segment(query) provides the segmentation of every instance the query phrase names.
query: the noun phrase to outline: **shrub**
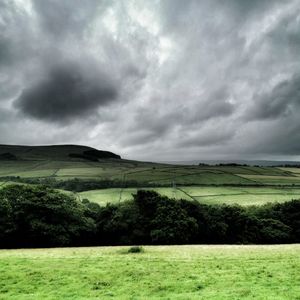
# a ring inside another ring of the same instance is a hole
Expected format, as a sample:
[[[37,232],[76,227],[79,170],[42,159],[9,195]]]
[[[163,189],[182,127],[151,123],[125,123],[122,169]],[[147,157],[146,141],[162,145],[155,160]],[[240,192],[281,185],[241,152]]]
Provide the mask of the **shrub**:
[[[144,252],[144,251],[143,247],[139,246],[133,246],[129,248],[127,252],[130,253],[140,253]]]

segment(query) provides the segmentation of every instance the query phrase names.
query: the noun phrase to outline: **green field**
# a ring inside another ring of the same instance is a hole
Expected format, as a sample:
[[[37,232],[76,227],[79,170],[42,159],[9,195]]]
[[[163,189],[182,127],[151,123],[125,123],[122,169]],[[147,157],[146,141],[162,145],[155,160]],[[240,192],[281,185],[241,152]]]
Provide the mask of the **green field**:
[[[299,173],[297,174],[293,174],[293,176],[279,176],[259,175],[241,175],[246,179],[252,180],[254,181],[261,184],[268,185],[300,185],[300,178]]]
[[[117,203],[120,201],[124,201],[133,199],[132,195],[136,193],[138,189],[136,188],[127,188],[123,189],[117,188],[109,189],[93,190],[79,193],[80,198],[84,200],[84,198],[97,203],[101,205],[105,205],[107,203]],[[182,191],[176,189],[174,192],[172,188],[142,188],[148,190],[153,190],[157,192],[162,195],[166,196],[170,198],[183,199],[191,200],[191,198]]]
[[[113,180],[128,181],[132,180],[139,182],[161,186],[166,186],[170,185],[174,182],[178,185],[273,185],[300,185],[299,169],[295,168],[256,167],[206,166],[184,166],[159,164],[124,160],[108,160],[110,159],[97,162],[77,161],[57,161],[53,160],[37,161],[0,161],[0,180],[10,176],[19,176],[23,178],[54,178],[58,180],[66,180],[76,178],[98,180]]]
[[[77,152],[83,151],[80,146],[74,146],[71,151],[69,146],[65,146],[46,151],[44,148],[27,150],[16,148],[15,152],[11,150],[15,155],[19,155],[21,159],[13,160],[0,160],[0,181],[9,176],[18,176],[22,178],[54,178],[58,180],[67,180],[75,178],[90,180],[108,180],[131,181],[159,186],[169,186],[174,182],[178,185],[261,185],[267,184],[282,185],[300,185],[299,169],[292,168],[230,166],[208,166],[186,165],[175,165],[135,161],[120,159],[100,159],[97,161],[90,161],[82,159],[77,159],[68,157],[68,151]]]
[[[278,300],[300,300],[300,245],[254,246],[206,246],[147,246],[144,253],[129,254],[126,247],[80,248],[20,250],[0,250],[0,300],[11,299],[15,300],[66,299],[180,299],[210,299],[231,300],[235,299]]]
[[[267,202],[282,202],[300,197],[300,168],[292,168],[262,167],[239,166],[177,165],[135,161],[121,159],[100,159],[96,161],[70,157],[70,153],[81,153],[89,148],[81,146],[28,147],[16,146],[0,146],[0,152],[9,152],[16,156],[17,160],[6,160],[0,159],[0,187],[14,180],[14,175],[27,180],[46,179],[54,179],[58,181],[66,181],[76,178],[87,181],[113,181],[118,182],[117,188],[101,190],[91,190],[82,193],[78,196],[103,204],[108,202],[115,203],[132,198],[132,193],[136,193],[137,187],[151,188],[166,196],[178,199],[196,200],[202,203],[210,203],[215,204],[220,203],[248,205],[257,204],[263,204]],[[131,188],[120,188],[130,182]]]
[[[261,205],[270,202],[282,202],[300,198],[300,189],[290,188],[280,188],[258,187],[213,187],[185,186],[174,188],[143,188],[147,190],[153,190],[167,197],[179,199],[194,200],[207,204],[224,204],[257,205]],[[78,193],[81,199],[86,199],[104,206],[107,203],[117,203],[120,201],[125,201],[133,198],[132,194],[136,193],[138,189],[134,188],[126,188],[122,189],[119,188],[107,189],[94,190]]]
[[[267,187],[183,187],[179,188],[187,194],[192,198],[202,203],[211,204],[220,204],[224,203],[226,204],[255,205],[260,205],[265,204],[269,202],[283,202],[291,200],[300,198],[300,189],[292,188],[281,188],[277,187],[273,188]]]
[[[212,166],[208,167],[196,166],[179,166],[127,161],[126,160],[114,161],[107,160],[107,161],[92,162],[78,161],[47,161],[43,162],[39,161],[0,161],[0,179],[9,176],[19,176],[23,178],[54,178],[58,180],[66,180],[75,178],[99,180],[115,180],[128,181],[133,180],[139,182],[156,185],[170,185],[174,182],[178,185],[262,185],[300,185],[300,177],[297,169],[293,170],[291,169],[285,170],[272,167],[250,167],[242,169],[239,167],[218,167]]]

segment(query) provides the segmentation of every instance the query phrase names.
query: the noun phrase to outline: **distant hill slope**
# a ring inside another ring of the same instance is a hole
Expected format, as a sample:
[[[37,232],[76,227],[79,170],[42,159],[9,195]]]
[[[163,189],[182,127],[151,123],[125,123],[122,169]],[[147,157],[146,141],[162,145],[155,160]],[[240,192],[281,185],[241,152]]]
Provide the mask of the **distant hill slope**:
[[[18,183],[20,178],[29,180],[46,179],[56,179],[60,181],[71,181],[67,184],[79,187],[78,179],[86,181],[89,186],[85,190],[97,189],[100,184],[94,186],[92,182],[101,181],[101,188],[109,186],[117,188],[132,187],[136,188],[147,187],[168,187],[174,194],[177,186],[201,186],[200,192],[204,186],[281,186],[296,187],[300,189],[300,168],[255,167],[230,165],[215,166],[203,165],[176,165],[127,160],[111,152],[98,150],[90,147],[74,145],[32,146],[0,145],[0,188],[9,181]],[[204,194],[197,191],[191,195],[196,199]],[[115,183],[112,185],[108,185],[107,181]],[[203,196],[210,196],[211,191]],[[179,190],[180,194],[185,192]]]
[[[122,158],[118,155],[108,151],[97,150],[97,149],[91,147],[76,145],[61,145],[39,146],[30,146],[8,145],[0,145],[0,160],[60,160],[67,161],[65,160],[78,161],[86,160],[89,161],[98,161],[98,159],[120,159]]]

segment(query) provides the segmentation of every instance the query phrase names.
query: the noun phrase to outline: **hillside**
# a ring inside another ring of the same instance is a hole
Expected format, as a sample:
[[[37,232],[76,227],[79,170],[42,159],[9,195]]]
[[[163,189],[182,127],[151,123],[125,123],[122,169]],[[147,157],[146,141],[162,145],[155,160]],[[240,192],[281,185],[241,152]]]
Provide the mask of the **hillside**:
[[[80,161],[85,160],[96,161],[99,159],[121,159],[120,156],[111,152],[99,150],[91,147],[76,145],[61,145],[39,146],[30,146],[8,145],[0,145],[0,160],[42,160],[71,161]]]
[[[280,202],[300,198],[300,168],[257,167],[242,165],[179,165],[145,162],[122,159],[116,154],[106,151],[101,151],[90,147],[71,145],[49,146],[20,146],[0,145],[0,186],[15,182],[39,184],[47,184],[56,188],[77,192],[88,191],[78,196],[82,198],[87,198],[99,203],[123,201],[132,198],[131,194],[142,188],[151,188],[162,194],[173,198],[194,200],[204,203],[238,203],[244,205],[262,204],[268,202]]]
[[[111,152],[98,150],[87,146],[71,145],[35,146],[0,145],[0,178],[6,181],[5,177],[17,176],[23,178],[55,178],[61,180],[71,180],[75,178],[87,180],[116,180],[123,183],[134,182],[137,184],[132,187],[151,186],[196,185],[210,185],[214,186],[219,185],[245,185],[249,186],[266,185],[300,185],[300,176],[299,169],[293,168],[259,167],[224,165],[220,166],[196,165],[177,165],[135,161],[123,159],[118,155]],[[127,185],[121,184],[120,188]]]

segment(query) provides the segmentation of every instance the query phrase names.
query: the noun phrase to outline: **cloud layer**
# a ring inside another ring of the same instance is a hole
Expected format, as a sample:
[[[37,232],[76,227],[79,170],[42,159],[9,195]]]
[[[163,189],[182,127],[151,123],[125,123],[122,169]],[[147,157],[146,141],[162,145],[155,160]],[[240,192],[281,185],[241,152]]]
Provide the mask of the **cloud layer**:
[[[150,160],[219,159],[228,158],[283,159],[300,159],[299,147],[300,143],[300,62],[298,56],[300,48],[300,4],[298,0],[281,1],[195,0],[183,1],[179,0],[151,1],[136,0],[122,1],[91,0],[83,1],[54,0],[50,1],[0,0],[0,143],[28,144],[73,143],[85,144],[117,152],[125,157]]]

